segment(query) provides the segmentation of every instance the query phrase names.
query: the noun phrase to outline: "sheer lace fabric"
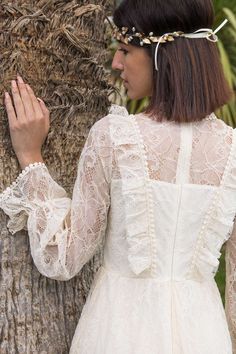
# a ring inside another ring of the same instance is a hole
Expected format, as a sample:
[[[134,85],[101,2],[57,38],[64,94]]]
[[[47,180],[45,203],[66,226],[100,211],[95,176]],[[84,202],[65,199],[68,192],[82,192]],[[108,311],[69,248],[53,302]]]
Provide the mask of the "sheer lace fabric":
[[[218,118],[210,120],[206,119],[202,121],[193,124],[193,133],[192,148],[189,183],[218,186],[222,178],[223,174],[228,158],[232,141],[232,129]],[[150,179],[165,181],[171,183],[176,183],[176,175],[178,159],[180,147],[180,125],[170,122],[164,122],[159,124],[142,114],[136,116],[143,136],[147,156],[149,173]]]
[[[53,180],[46,166],[36,165],[25,170],[15,183],[0,196],[0,206],[10,218],[8,226],[12,234],[23,228],[28,228],[33,259],[40,272],[46,276],[60,280],[67,280],[79,272],[82,267],[105,241],[105,252],[104,267],[95,279],[89,298],[82,315],[71,353],[77,353],[77,346],[83,348],[83,354],[91,353],[98,339],[91,340],[91,347],[86,342],[86,328],[90,328],[94,336],[102,334],[92,330],[99,327],[99,316],[102,307],[108,311],[105,289],[111,294],[128,299],[127,290],[135,280],[141,278],[145,283],[135,283],[136,295],[142,298],[144,290],[142,284],[149,287],[145,291],[153,306],[164,309],[166,305],[166,321],[173,320],[173,307],[182,318],[180,300],[186,298],[186,304],[196,294],[204,300],[201,291],[201,285],[205,293],[209,292],[208,316],[212,316],[211,323],[220,322],[215,331],[215,338],[204,347],[200,342],[192,354],[208,354],[215,344],[219,354],[231,352],[225,320],[218,293],[212,281],[218,268],[221,247],[226,241],[226,313],[235,354],[236,352],[236,325],[235,266],[236,262],[234,220],[236,209],[236,132],[212,114],[209,118],[187,125],[164,121],[160,124],[143,115],[130,116],[124,108],[113,106],[108,115],[96,123],[91,129],[80,158],[72,199],[68,198],[66,191]],[[173,344],[178,354],[188,354],[193,343],[183,344],[177,332],[182,328],[183,334],[191,324],[190,311],[186,309],[185,323],[177,321],[171,334],[168,325],[165,332],[172,335],[172,342],[163,334],[159,339],[163,344],[160,354],[169,353],[169,343]],[[111,339],[106,348],[100,340],[100,350],[107,354],[114,349],[114,353],[131,353],[134,347],[127,343],[120,332],[120,341],[115,344]],[[153,335],[153,342],[136,350],[138,354],[151,349],[158,337],[147,324],[148,333]],[[205,307],[200,301],[194,310],[201,324]],[[162,292],[165,299],[173,296],[171,309],[164,303],[159,303]],[[117,310],[117,316],[112,318],[117,325],[114,332],[124,324]],[[103,270],[108,268],[111,274],[122,274],[121,278],[116,279]],[[173,295],[169,291],[168,281],[175,282]],[[107,339],[109,326],[107,322],[102,333]],[[146,315],[136,310],[135,318]],[[151,306],[146,318],[152,318]],[[196,340],[201,335],[196,327]]]
[[[92,127],[79,160],[77,178],[74,186],[72,202],[67,196],[66,191],[53,180],[46,166],[39,164],[26,168],[19,177],[17,183],[15,183],[2,194],[0,207],[10,216],[8,226],[10,231],[14,233],[24,228],[29,230],[31,250],[34,261],[41,273],[49,277],[59,280],[67,280],[77,274],[85,263],[92,257],[96,250],[102,243],[106,227],[107,214],[110,204],[109,187],[112,162],[112,150],[109,136],[105,121],[100,121]]]

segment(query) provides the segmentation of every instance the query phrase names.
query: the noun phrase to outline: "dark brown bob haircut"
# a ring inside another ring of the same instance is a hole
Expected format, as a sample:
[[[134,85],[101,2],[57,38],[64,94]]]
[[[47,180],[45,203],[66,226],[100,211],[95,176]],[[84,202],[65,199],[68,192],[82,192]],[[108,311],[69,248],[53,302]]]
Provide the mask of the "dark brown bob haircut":
[[[181,38],[177,38],[172,42],[160,44],[158,51],[158,71],[155,70],[155,60],[154,62],[156,44],[144,45],[148,53],[153,59],[153,92],[149,105],[145,111],[156,120],[161,121],[163,117],[169,121],[185,122],[198,121],[210,114],[230,100],[232,92],[224,76],[217,44],[204,38],[195,39]],[[135,27],[137,32],[141,32],[147,35],[151,32],[157,37],[169,32],[180,31],[191,33],[202,28],[213,28],[214,16],[213,4],[211,0],[129,0],[123,0],[114,13],[114,23],[118,28],[128,27],[128,33],[132,33],[132,28]],[[130,44],[140,46],[139,40],[134,38]]]

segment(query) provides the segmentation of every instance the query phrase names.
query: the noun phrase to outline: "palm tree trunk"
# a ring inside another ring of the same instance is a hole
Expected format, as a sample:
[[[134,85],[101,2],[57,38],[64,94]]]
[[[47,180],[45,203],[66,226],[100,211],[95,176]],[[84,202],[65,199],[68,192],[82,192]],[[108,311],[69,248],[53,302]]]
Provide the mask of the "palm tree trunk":
[[[91,4],[81,0],[18,0],[11,2],[3,0],[0,5],[0,86],[1,98],[4,90],[10,91],[10,80],[19,72],[28,83],[34,88],[37,95],[45,101],[51,112],[51,129],[43,151],[44,159],[53,176],[71,195],[79,156],[90,127],[97,120],[106,114],[109,105],[108,96],[110,89],[103,65],[107,57],[104,40],[104,20],[113,5],[112,0],[95,1]],[[32,262],[27,232],[23,231],[12,236],[6,227],[7,217],[0,210],[0,354],[25,354],[40,353],[55,354],[68,353],[73,335],[89,290],[93,277],[101,262],[102,251],[98,252],[83,268],[78,276],[67,282],[54,281],[41,275]],[[11,145],[6,114],[0,97],[0,191],[4,190],[15,179],[19,172],[19,167]]]

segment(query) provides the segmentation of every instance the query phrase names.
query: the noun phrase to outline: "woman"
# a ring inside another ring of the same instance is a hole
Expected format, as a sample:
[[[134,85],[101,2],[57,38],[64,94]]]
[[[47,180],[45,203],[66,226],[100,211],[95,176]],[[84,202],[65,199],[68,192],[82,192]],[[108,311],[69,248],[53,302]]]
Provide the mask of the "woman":
[[[16,181],[1,196],[1,208],[11,217],[8,226],[12,234],[27,226],[33,260],[40,272],[51,279],[66,280],[76,275],[104,241],[104,261],[94,280],[75,333],[70,353],[87,354],[210,354],[232,354],[236,347],[235,303],[233,299],[236,233],[233,229],[236,206],[236,132],[211,113],[230,99],[230,91],[223,76],[216,45],[217,37],[212,28],[214,18],[211,0],[197,0],[169,1],[149,0],[147,5],[141,0],[124,0],[114,13],[115,30],[114,34],[119,43],[119,48],[114,57],[113,68],[120,71],[129,96],[134,99],[150,96],[150,106],[140,115],[129,115],[125,108],[114,106],[108,115],[97,122],[91,129],[79,161],[78,170],[72,201],[67,196],[65,190],[52,179],[41,157],[41,147],[49,129],[49,112],[41,100],[37,100],[32,90],[20,77],[12,83],[12,99],[8,93],[5,100],[13,146],[23,171]],[[227,285],[226,292],[227,318],[214,277],[218,267],[221,247],[227,240]]]

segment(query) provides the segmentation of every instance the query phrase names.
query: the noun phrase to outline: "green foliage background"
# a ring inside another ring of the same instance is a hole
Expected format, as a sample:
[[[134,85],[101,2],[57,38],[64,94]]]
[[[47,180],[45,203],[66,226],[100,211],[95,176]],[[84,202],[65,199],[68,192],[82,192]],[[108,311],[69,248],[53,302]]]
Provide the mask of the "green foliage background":
[[[230,22],[223,28],[219,34],[219,39],[218,46],[220,53],[221,59],[226,77],[231,87],[234,91],[234,97],[231,102],[215,113],[220,117],[228,124],[234,127],[236,126],[236,99],[235,95],[236,83],[236,0],[215,0],[214,3],[216,17],[215,26],[218,26],[226,17]]]

